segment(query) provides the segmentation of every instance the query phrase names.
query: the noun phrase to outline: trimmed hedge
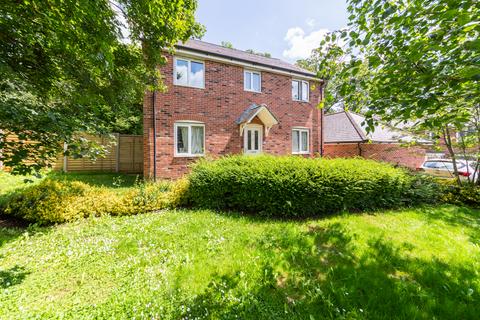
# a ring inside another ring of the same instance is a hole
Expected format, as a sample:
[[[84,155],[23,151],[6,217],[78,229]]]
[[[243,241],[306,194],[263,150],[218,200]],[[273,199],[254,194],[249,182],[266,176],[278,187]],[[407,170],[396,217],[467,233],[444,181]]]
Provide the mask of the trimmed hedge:
[[[259,156],[228,156],[215,161],[202,160],[192,167],[192,171],[188,178],[189,182],[187,198],[190,205],[218,209],[230,209],[257,213],[270,216],[289,216],[306,217],[348,210],[367,210],[381,208],[388,208],[436,200],[438,191],[434,184],[403,169],[394,167],[388,164],[364,159],[310,159],[289,156],[281,157],[263,155]]]
[[[0,206],[0,213],[14,216],[27,221],[44,225],[67,222],[90,216],[112,215],[116,216],[129,215],[162,209],[168,207],[170,202],[167,186],[161,183],[154,184],[150,183],[139,184],[124,192],[118,192],[114,189],[103,187],[96,187],[77,181],[60,181],[47,179],[38,184],[24,189],[8,197],[7,201]]]

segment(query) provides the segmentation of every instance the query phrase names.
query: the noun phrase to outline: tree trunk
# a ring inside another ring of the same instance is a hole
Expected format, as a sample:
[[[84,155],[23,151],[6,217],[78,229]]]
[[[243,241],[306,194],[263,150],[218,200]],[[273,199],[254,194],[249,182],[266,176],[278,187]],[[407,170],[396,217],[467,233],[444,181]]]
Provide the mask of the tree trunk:
[[[450,134],[451,134],[448,125],[446,125],[444,129],[444,135],[443,133],[445,143],[449,152],[450,156],[452,160],[453,164],[454,175],[459,186],[463,186],[459,176],[457,166],[456,159],[456,155],[454,151],[452,146],[452,142]]]

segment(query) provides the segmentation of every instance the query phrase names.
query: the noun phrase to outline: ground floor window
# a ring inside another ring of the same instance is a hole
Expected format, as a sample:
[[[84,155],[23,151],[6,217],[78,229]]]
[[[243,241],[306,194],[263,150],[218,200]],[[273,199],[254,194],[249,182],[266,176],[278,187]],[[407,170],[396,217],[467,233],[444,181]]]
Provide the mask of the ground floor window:
[[[294,128],[292,131],[292,153],[295,154],[305,154],[309,153],[309,130],[304,128]]]
[[[174,124],[175,156],[200,156],[204,155],[205,135],[205,127],[203,123],[191,122],[178,122]]]

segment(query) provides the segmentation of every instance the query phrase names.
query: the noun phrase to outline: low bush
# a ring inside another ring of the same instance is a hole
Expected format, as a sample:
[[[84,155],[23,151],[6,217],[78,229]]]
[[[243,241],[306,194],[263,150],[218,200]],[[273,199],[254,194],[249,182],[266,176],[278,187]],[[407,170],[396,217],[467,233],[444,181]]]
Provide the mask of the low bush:
[[[458,186],[454,180],[448,181],[442,181],[443,189],[442,196],[441,200],[444,202],[461,206],[469,206],[475,208],[480,208],[480,186],[468,184],[462,186]]]
[[[231,209],[252,212],[272,216],[296,216],[301,217],[318,215],[346,210],[365,210],[394,207],[426,201],[432,201],[436,198],[434,186],[422,177],[414,175],[403,169],[395,168],[389,164],[361,159],[307,159],[300,157],[278,157],[263,155],[258,157],[238,156],[228,156],[215,161],[201,160],[193,167],[189,177],[188,194],[184,196],[192,205],[217,209]]]
[[[81,218],[90,216],[113,215],[118,216],[129,215],[166,208],[169,204],[167,197],[168,185],[164,183],[144,183],[138,184],[125,192],[118,192],[114,189],[105,187],[95,187],[79,181],[57,180],[46,179],[40,183],[24,189],[9,196],[0,207],[0,212],[20,218],[27,221],[44,225],[71,221]]]

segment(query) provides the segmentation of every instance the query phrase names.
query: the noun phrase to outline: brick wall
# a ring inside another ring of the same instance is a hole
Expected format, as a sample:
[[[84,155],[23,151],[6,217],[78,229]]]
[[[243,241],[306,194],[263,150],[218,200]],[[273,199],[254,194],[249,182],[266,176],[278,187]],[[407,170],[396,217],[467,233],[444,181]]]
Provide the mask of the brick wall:
[[[173,58],[168,56],[168,63],[160,69],[168,89],[166,93],[156,93],[157,159],[157,178],[176,178],[187,172],[189,164],[197,158],[174,157],[174,122],[184,120],[202,121],[205,125],[205,150],[207,156],[217,156],[243,152],[243,139],[240,135],[239,127],[235,122],[242,112],[253,103],[266,105],[279,121],[279,124],[271,128],[268,137],[264,133],[263,152],[276,155],[291,154],[291,137],[292,127],[305,127],[310,129],[310,156],[320,152],[321,131],[320,126],[321,111],[315,107],[319,102],[320,86],[310,81],[310,102],[292,101],[291,84],[292,77],[261,71],[262,93],[244,91],[244,67],[231,65],[205,60],[205,88],[203,89],[173,85]],[[146,93],[144,101],[144,176],[153,177],[153,144],[152,93]]]
[[[325,156],[334,158],[337,157],[348,157],[361,156],[365,158],[392,163],[393,164],[404,166],[414,169],[419,167],[423,164],[426,154],[424,147],[418,146],[406,147],[399,144],[389,143],[363,143],[359,144],[353,143],[351,144],[325,144]]]

